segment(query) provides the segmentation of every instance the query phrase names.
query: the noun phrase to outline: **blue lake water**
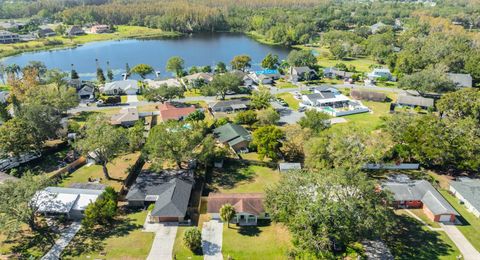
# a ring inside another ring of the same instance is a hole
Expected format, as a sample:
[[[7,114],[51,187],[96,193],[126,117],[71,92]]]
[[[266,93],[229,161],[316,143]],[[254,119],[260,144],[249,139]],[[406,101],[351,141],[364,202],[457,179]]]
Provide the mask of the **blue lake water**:
[[[56,68],[70,72],[72,63],[82,79],[95,79],[96,64],[95,59],[99,60],[100,65],[106,72],[108,60],[117,80],[125,70],[125,64],[129,63],[130,67],[143,62],[154,67],[156,71],[161,71],[161,77],[170,77],[170,73],[165,71],[165,66],[168,59],[173,56],[181,56],[185,61],[185,67],[210,65],[213,69],[217,62],[222,61],[228,65],[234,56],[244,54],[249,55],[252,59],[252,69],[259,69],[261,61],[268,53],[277,54],[281,59],[285,59],[291,49],[285,47],[264,45],[243,34],[229,33],[214,33],[210,34],[197,34],[190,36],[168,39],[140,40],[133,39],[127,40],[109,41],[89,43],[72,49],[67,49],[26,53],[4,59],[6,64],[14,63],[24,67],[29,61],[43,61],[49,69]],[[154,74],[148,77],[153,78]]]

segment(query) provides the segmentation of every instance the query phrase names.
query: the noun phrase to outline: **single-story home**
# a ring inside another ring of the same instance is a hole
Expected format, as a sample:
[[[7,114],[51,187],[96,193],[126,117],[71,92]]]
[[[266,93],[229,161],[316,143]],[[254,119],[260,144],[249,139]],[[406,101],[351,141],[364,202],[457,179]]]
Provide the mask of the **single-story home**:
[[[403,95],[399,95],[397,99],[397,100],[396,104],[400,106],[416,107],[420,107],[424,109],[433,108],[434,106],[434,99],[430,98],[426,98],[418,96]]]
[[[370,80],[375,80],[379,78],[385,78],[388,80],[394,80],[394,78],[388,68],[375,68],[372,72],[367,75]]]
[[[103,24],[99,24],[91,27],[90,32],[96,34],[106,33],[110,33],[111,31],[110,26],[108,25]]]
[[[247,87],[251,87],[253,86],[255,82],[249,74],[240,70],[233,70],[229,73],[231,73],[235,75],[241,79],[242,79],[243,86]]]
[[[278,168],[280,173],[285,173],[290,171],[301,170],[302,168],[301,164],[299,163],[289,163],[285,162],[283,163],[279,163]]]
[[[150,214],[149,222],[177,222],[184,221],[187,214],[191,191],[193,186],[193,171],[189,170],[180,170],[176,171],[163,171],[159,173],[145,171],[139,174],[135,182],[126,195],[126,199],[129,207],[147,207],[154,203],[154,207]]]
[[[158,88],[163,85],[165,85],[168,87],[183,87],[181,83],[175,78],[167,78],[169,79],[160,80],[156,80],[146,79],[144,82],[151,88]]]
[[[295,82],[309,80],[313,79],[317,74],[314,70],[308,67],[304,66],[302,67],[290,67],[289,74],[289,79],[291,82]]]
[[[140,89],[138,86],[138,82],[135,80],[123,80],[119,81],[115,81],[107,83],[105,83],[104,87],[100,89],[102,93],[106,94],[107,95],[122,95],[120,94],[134,95],[138,94],[138,93]]]
[[[250,100],[248,99],[230,99],[232,100],[227,100],[214,102],[209,104],[209,108],[214,112],[235,112],[241,110],[246,110],[248,109],[250,104]]]
[[[0,44],[4,44],[13,43],[20,41],[19,34],[10,32],[5,30],[0,30]]]
[[[266,70],[260,70],[249,74],[249,75],[253,80],[255,83],[260,84],[271,84],[276,80],[278,80],[281,76],[281,74],[277,71],[279,70],[264,69]]]
[[[79,26],[74,26],[70,27],[66,32],[66,35],[70,36],[74,36],[83,35],[85,34],[85,31]]]
[[[32,203],[37,207],[37,213],[40,213],[49,216],[63,215],[71,219],[79,219],[83,217],[83,214],[88,205],[95,202],[102,193],[104,192],[105,186],[99,184],[95,189],[77,188],[53,187],[48,187],[36,193],[32,199]]]
[[[232,205],[235,209],[236,214],[230,222],[237,224],[241,226],[257,225],[257,219],[270,219],[269,215],[265,212],[263,204],[264,196],[262,193],[234,193],[230,194],[218,193],[210,193],[207,199],[207,213],[214,219],[220,219],[220,210],[223,205],[228,204]]]
[[[347,79],[351,78],[354,74],[353,72],[348,72],[341,70],[338,69],[334,67],[329,67],[324,69],[323,74],[324,77],[333,79],[334,78]]]
[[[119,112],[119,113],[112,115],[110,122],[113,125],[120,125],[126,127],[133,126],[139,119],[139,113],[137,108],[135,107],[129,107],[125,108],[122,108]]]
[[[35,35],[39,38],[49,37],[57,35],[56,34],[56,32],[52,29],[47,27],[45,28],[40,28],[40,29],[36,31]]]
[[[213,74],[209,73],[205,73],[201,72],[202,73],[197,73],[190,75],[185,76],[182,80],[186,87],[189,88],[197,88],[209,83],[213,80]]]
[[[450,190],[460,201],[467,209],[470,212],[475,216],[480,218],[480,180],[476,179],[472,179],[463,177],[457,180],[450,183]]]
[[[160,117],[163,122],[170,120],[182,120],[188,116],[190,114],[196,111],[196,107],[194,105],[182,107],[177,107],[172,104],[169,102],[165,102],[159,106],[159,113]]]
[[[473,84],[472,85],[473,80],[471,75],[469,74],[451,73],[447,73],[447,77],[457,85],[457,87],[462,88],[471,88]]]
[[[424,180],[410,180],[407,176],[403,176],[400,178],[393,178],[382,185],[383,189],[392,192],[394,197],[394,206],[397,208],[422,208],[427,217],[433,221],[438,222],[445,222],[454,223],[459,214],[431,184]]]
[[[251,135],[245,128],[241,126],[236,124],[229,123],[214,129],[213,132],[217,140],[221,143],[225,145],[229,145],[232,149],[238,152],[244,149],[248,149],[248,147],[252,139]]]

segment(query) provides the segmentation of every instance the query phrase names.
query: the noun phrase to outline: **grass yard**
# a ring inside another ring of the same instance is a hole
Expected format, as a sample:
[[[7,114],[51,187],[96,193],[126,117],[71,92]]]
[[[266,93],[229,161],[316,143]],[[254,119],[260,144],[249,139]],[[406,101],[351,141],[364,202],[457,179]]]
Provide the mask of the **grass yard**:
[[[237,161],[230,160],[232,161],[226,161],[222,170],[215,170],[212,174],[212,188],[215,192],[228,193],[259,193],[263,192],[267,186],[277,183],[280,179],[280,175],[278,171],[264,166],[250,165]]]
[[[276,97],[281,98],[287,103],[289,107],[295,110],[298,110],[300,101],[294,98],[294,96],[290,93],[280,93],[282,94],[277,94]]]
[[[474,216],[472,213],[468,212],[465,206],[460,204],[458,199],[452,195],[446,190],[441,189],[440,192],[447,201],[454,207],[457,212],[461,214],[461,220],[463,224],[462,226],[457,226],[457,227],[471,243],[476,249],[480,251],[480,219]]]
[[[197,97],[202,95],[199,89],[190,89],[188,90],[184,93],[185,98],[186,97]]]
[[[428,259],[451,260],[455,260],[461,253],[455,245],[443,231],[432,231],[405,212],[399,212],[398,219],[397,217],[398,223],[392,234],[388,236],[386,242],[389,248],[396,259],[406,260],[415,259]]]
[[[275,84],[275,88],[276,87],[279,89],[298,88],[297,86],[289,82],[279,81]]]
[[[204,258],[202,253],[198,253],[194,254],[196,253],[191,252],[191,250],[184,245],[183,241],[183,237],[186,230],[191,228],[193,227],[186,227],[180,226],[178,228],[175,240],[173,251],[173,256],[175,256],[177,260],[178,259],[191,259],[195,260],[196,259],[200,260]]]
[[[121,216],[113,223],[111,228],[107,227],[101,230],[89,231],[81,229],[63,253],[63,259],[146,259],[150,251],[154,237],[154,233],[142,232],[142,228],[148,211],[137,211],[135,212],[129,212]]]
[[[113,33],[103,34],[90,34],[68,38],[61,36],[55,36],[28,42],[24,42],[9,44],[4,44],[0,45],[0,58],[19,54],[24,52],[46,50],[62,48],[75,47],[90,42],[112,40],[117,40],[129,38],[140,38],[171,37],[176,37],[180,35],[179,33],[171,32],[165,32],[159,29],[155,29],[137,26],[117,26],[117,31]]]
[[[244,227],[237,227],[231,224],[229,229],[224,225],[222,250],[224,258],[227,259],[230,255],[234,259],[287,259],[287,252],[292,246],[289,232],[285,227],[280,224],[271,223],[270,225],[264,225]]]
[[[345,116],[343,117],[348,121],[347,124],[354,125],[360,128],[365,129],[372,131],[379,127],[382,122],[381,117],[385,116],[389,116],[390,102],[380,102],[366,101],[362,101],[363,104],[368,107],[373,111],[368,113],[363,113]],[[333,129],[337,127],[342,127],[346,124],[338,124],[332,126]]]
[[[88,178],[96,179],[100,179],[100,183],[113,187],[116,191],[120,191],[122,186],[123,182],[127,176],[127,169],[136,162],[137,159],[140,155],[140,153],[134,153],[120,156],[107,165],[108,170],[112,180],[106,180],[103,173],[102,166],[98,165],[84,166],[75,171],[71,174],[66,177],[61,181],[60,186],[67,187],[74,183],[83,183],[88,182]]]

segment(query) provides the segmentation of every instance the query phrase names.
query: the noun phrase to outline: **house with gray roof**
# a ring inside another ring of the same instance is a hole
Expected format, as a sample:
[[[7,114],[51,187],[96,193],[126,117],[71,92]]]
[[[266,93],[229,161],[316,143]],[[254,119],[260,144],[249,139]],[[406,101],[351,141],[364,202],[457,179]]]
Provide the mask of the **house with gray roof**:
[[[85,34],[85,31],[79,26],[75,26],[75,25],[71,27],[66,31],[66,35],[70,36],[74,36],[83,35]]]
[[[289,72],[289,80],[292,82],[296,82],[300,81],[309,80],[313,79],[317,74],[316,74],[315,70],[312,69],[306,66],[302,66],[304,67],[290,67]]]
[[[420,107],[424,109],[433,108],[434,106],[434,99],[432,98],[427,98],[419,96],[403,95],[399,95],[397,99],[397,100],[396,104],[400,106],[416,107]]]
[[[192,188],[194,183],[193,178],[193,172],[190,170],[181,170],[177,171],[163,171],[159,173],[144,171],[139,175],[127,194],[126,199],[130,207],[147,207],[153,204],[153,209],[150,213],[149,218],[149,222],[178,222],[183,221],[187,215],[187,211],[189,203]]]
[[[120,81],[115,81],[107,83],[100,89],[101,92],[107,95],[119,95],[123,94],[130,95],[137,95],[140,89],[136,80],[122,80]]]
[[[229,123],[212,130],[218,142],[222,143],[222,144],[230,146],[236,153],[242,150],[247,149],[252,139],[250,133],[243,127],[239,125]]]
[[[250,100],[248,99],[232,99],[230,100],[226,100],[214,102],[209,104],[209,108],[214,112],[235,112],[241,110],[246,110],[248,109],[250,104]]]
[[[323,76],[327,78],[332,78],[347,79],[351,78],[354,74],[353,72],[348,72],[341,70],[338,69],[334,67],[327,67],[329,68],[325,68],[323,72]]]
[[[471,88],[473,80],[471,75],[469,74],[451,73],[447,73],[447,77],[457,85],[457,87],[462,88]]]
[[[383,183],[382,188],[392,193],[394,198],[394,206],[398,208],[422,208],[424,212],[432,221],[439,222],[445,222],[454,223],[459,214],[445,199],[430,183],[424,180],[411,180],[405,177],[390,180],[390,181]]]
[[[5,103],[7,101],[9,93],[8,91],[0,91],[0,103]]]
[[[301,170],[302,168],[301,164],[299,163],[293,163],[285,162],[283,163],[279,163],[278,168],[280,173],[285,173],[290,171]]]
[[[451,181],[449,189],[460,201],[467,209],[470,212],[474,215],[480,218],[480,179],[460,178],[456,181]]]
[[[0,30],[0,43],[3,44],[14,43],[19,41],[20,39],[18,34],[3,30]]]

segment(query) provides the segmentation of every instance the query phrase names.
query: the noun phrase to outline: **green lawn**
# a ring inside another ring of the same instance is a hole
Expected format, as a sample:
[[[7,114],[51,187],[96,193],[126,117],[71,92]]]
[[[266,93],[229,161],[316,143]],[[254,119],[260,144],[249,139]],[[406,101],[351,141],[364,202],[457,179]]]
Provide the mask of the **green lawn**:
[[[107,169],[109,170],[109,174],[112,178],[112,180],[106,180],[103,173],[102,166],[99,165],[83,166],[66,177],[58,184],[63,187],[67,187],[74,183],[83,183],[88,182],[88,178],[101,179],[100,183],[113,187],[115,190],[120,191],[123,184],[123,180],[127,177],[127,169],[136,162],[136,161],[140,153],[134,153],[121,156],[117,158],[111,163],[107,164]]]
[[[278,98],[282,98],[288,105],[291,108],[295,110],[296,110],[300,107],[299,106],[300,101],[294,98],[292,94],[290,93],[282,93],[276,95]]]
[[[89,231],[81,229],[69,245],[64,252],[64,259],[145,259],[150,251],[154,237],[154,233],[142,232],[142,227],[147,215],[147,211],[140,211],[136,212],[131,212],[119,217],[112,225],[101,230]]]
[[[291,247],[290,235],[287,229],[281,225],[272,223],[273,224],[247,227],[237,227],[231,224],[229,229],[226,224],[224,226],[222,250],[224,258],[227,259],[230,255],[234,259],[287,259],[286,254]]]
[[[456,209],[458,213],[460,213],[462,217],[463,226],[456,226],[472,244],[476,249],[480,251],[480,218],[475,217],[472,213],[468,212],[465,206],[460,204],[458,199],[452,195],[446,190],[441,189],[440,192],[449,203]]]
[[[201,93],[199,89],[191,89],[187,90],[184,94],[185,97],[196,97],[201,96]]]
[[[428,259],[451,260],[457,259],[456,257],[460,255],[460,252],[455,245],[443,231],[432,231],[424,225],[409,215],[405,212],[399,212],[397,219],[398,223],[390,235],[386,238],[386,242],[389,248],[396,259],[406,260],[415,259]]]
[[[226,161],[222,170],[215,170],[212,174],[212,189],[217,192],[228,193],[259,193],[264,192],[266,186],[279,182],[280,174],[275,170],[267,167],[254,165],[250,165],[237,161]]]
[[[280,89],[291,88],[298,88],[297,86],[289,82],[284,82],[278,81],[275,86],[276,87]]]
[[[191,259],[195,260],[196,259],[200,260],[204,258],[202,254],[200,253],[194,254],[196,253],[191,252],[191,250],[185,246],[183,242],[183,238],[184,232],[188,229],[193,228],[191,227],[178,227],[173,250],[173,254],[176,258],[177,259]]]
[[[347,124],[354,125],[360,128],[365,129],[372,131],[379,127],[382,122],[381,117],[385,116],[389,116],[390,102],[380,102],[366,101],[362,101],[363,104],[371,109],[372,112],[367,113],[363,113],[345,116],[343,117],[348,121]],[[334,129],[337,127],[342,127],[346,124],[338,124],[331,127]]]

